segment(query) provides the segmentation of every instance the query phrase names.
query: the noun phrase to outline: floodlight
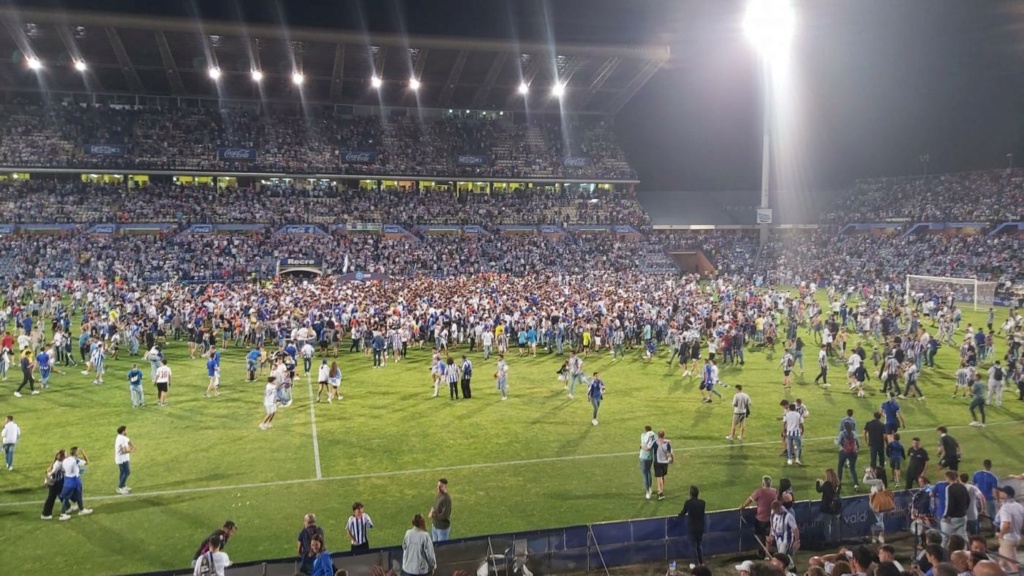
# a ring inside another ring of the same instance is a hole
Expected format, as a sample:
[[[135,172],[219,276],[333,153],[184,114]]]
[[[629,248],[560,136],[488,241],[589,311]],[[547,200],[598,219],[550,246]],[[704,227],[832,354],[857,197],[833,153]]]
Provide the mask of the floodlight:
[[[42,67],[42,62],[38,58],[34,57],[28,57],[26,60],[26,64],[30,70],[40,70]]]
[[[744,18],[743,25],[745,33],[764,58],[771,60],[781,55],[788,46],[793,35],[795,24],[795,16],[793,8],[789,0],[751,0]]]
[[[211,67],[208,71],[209,77],[214,80],[218,80],[221,76],[221,72],[219,68],[215,67]]]
[[[562,82],[557,82],[552,88],[552,95],[557,98],[561,98],[565,92],[565,84]]]
[[[527,95],[529,91],[529,85],[524,81],[519,85],[518,89],[518,93],[521,95]]]
[[[371,84],[373,88],[377,88],[377,89],[381,88],[382,84],[382,79],[375,75],[371,77]]]
[[[84,72],[87,70],[87,66],[85,62],[82,60],[76,60],[74,63],[74,69],[80,72]]]
[[[259,70],[252,70],[251,74],[252,78],[255,82],[260,82],[263,78],[263,73]]]
[[[303,84],[304,79],[304,75],[300,72],[297,71],[293,73],[292,78],[293,83],[298,86]]]
[[[416,91],[420,88],[421,84],[419,80],[414,77],[410,79],[409,84],[409,88],[414,91]]]

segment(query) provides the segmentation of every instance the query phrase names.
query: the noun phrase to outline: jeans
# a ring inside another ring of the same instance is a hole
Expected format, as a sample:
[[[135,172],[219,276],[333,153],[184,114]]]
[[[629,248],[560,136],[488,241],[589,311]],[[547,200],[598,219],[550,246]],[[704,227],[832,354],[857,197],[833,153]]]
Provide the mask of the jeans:
[[[450,527],[446,529],[439,529],[435,527],[431,527],[431,537],[434,543],[446,541],[449,539]]]
[[[303,360],[304,368],[304,372],[308,374],[310,372],[312,364],[312,360],[313,359],[304,357]]]
[[[840,450],[838,458],[837,475],[841,482],[841,479],[844,465],[848,464],[850,471],[852,481],[855,487],[859,484],[857,477],[857,472],[856,465],[858,453],[856,452],[850,454]]]
[[[787,457],[789,459],[793,459],[800,460],[802,453],[802,437],[797,435],[786,435]]]
[[[135,407],[141,406],[145,404],[145,400],[143,387],[140,385],[129,385],[130,392],[131,398],[132,406]]]
[[[796,364],[799,365],[801,372],[804,370],[803,358],[803,354],[802,350],[794,352],[794,359]]]
[[[12,468],[16,444],[10,443],[12,444],[3,444],[2,446],[4,454],[5,459],[5,463],[8,468]]]
[[[942,519],[940,523],[940,527],[942,534],[944,548],[948,543],[949,535],[958,534],[966,541],[968,538],[966,527],[966,517],[952,518],[948,517]]]
[[[884,513],[874,512],[875,520],[874,524],[871,526],[871,530],[875,532],[884,532]]]
[[[985,398],[975,398],[971,403],[969,407],[972,416],[972,420],[978,421],[975,414],[975,409],[980,410],[981,418],[980,422],[984,424],[986,422],[985,407]]]
[[[118,463],[119,473],[119,481],[118,488],[125,488],[127,480],[131,473],[129,460],[119,464]]]
[[[571,396],[574,392],[575,386],[578,381],[582,386],[583,382],[583,374],[570,374],[570,378],[569,393]]]
[[[909,397],[912,387],[916,392],[918,397],[922,397],[924,396],[917,384],[916,380],[914,381],[910,381],[906,383],[906,387],[904,395]]]
[[[592,397],[590,400],[593,407],[593,419],[596,420],[601,402],[601,399]]]
[[[382,364],[382,360],[383,350],[373,349],[373,366],[376,367],[380,366]]]
[[[488,344],[489,345],[484,345],[483,348],[484,360],[490,359],[489,358],[492,352],[492,345]]]
[[[820,379],[823,383],[827,383],[827,371],[828,373],[827,367],[821,367],[819,375],[817,375],[814,381],[816,385]]]
[[[649,492],[651,490],[652,482],[652,474],[653,458],[649,459],[640,459],[639,462],[641,474],[644,482],[645,490]]]
[[[66,478],[60,496],[59,495],[62,505],[61,509],[62,513],[67,513],[70,509],[72,503],[77,503],[80,511],[84,509],[83,494],[83,488],[80,479],[72,479]]]

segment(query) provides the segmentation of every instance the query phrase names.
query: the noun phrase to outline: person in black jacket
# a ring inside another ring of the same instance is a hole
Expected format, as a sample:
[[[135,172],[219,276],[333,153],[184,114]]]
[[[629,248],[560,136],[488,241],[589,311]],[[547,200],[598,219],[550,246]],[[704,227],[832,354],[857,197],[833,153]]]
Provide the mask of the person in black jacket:
[[[690,497],[685,503],[678,516],[687,518],[687,525],[690,542],[695,564],[700,565],[704,565],[704,560],[702,548],[702,541],[706,525],[705,514],[706,504],[704,500],[699,499],[699,488],[696,486],[691,486],[689,491]]]
[[[820,511],[826,523],[826,542],[833,542],[833,529],[837,522],[838,517],[841,512],[842,504],[840,494],[840,486],[839,479],[834,469],[827,469],[825,472],[825,478],[816,480],[815,485],[816,491],[821,493]]]

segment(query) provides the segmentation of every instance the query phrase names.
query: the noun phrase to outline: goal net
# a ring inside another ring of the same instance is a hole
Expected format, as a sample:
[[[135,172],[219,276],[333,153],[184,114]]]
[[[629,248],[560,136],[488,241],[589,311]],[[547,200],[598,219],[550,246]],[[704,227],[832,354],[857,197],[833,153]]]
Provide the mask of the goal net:
[[[908,301],[928,300],[936,296],[944,301],[952,294],[956,303],[969,303],[976,310],[994,305],[997,282],[980,281],[970,278],[938,277],[911,275],[906,276],[906,297]]]

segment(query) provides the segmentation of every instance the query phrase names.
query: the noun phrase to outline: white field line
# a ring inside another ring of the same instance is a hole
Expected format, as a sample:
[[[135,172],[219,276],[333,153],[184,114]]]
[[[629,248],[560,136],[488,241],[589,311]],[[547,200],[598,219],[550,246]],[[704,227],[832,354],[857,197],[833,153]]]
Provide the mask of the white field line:
[[[90,496],[89,501],[106,501],[137,497],[158,497],[198,493],[249,489],[312,483],[323,481],[344,481],[432,473],[442,473],[457,470],[464,470],[592,459],[617,458],[628,456],[638,457],[638,450],[626,452],[565,456],[498,462],[467,464],[438,467],[346,475],[240,484],[225,486],[214,486],[134,493],[127,495],[112,495]],[[752,442],[733,442],[728,444],[688,446],[673,450],[675,452],[686,452],[725,449],[748,446],[780,445],[780,440],[776,438],[768,441]],[[42,505],[44,501],[29,501],[0,503],[0,508],[35,505]],[[839,432],[835,436],[831,436],[803,439],[805,444],[810,442],[833,441]],[[1020,419],[989,424],[988,428],[1005,425],[1015,425],[1023,423]],[[934,428],[900,430],[902,434],[924,432],[935,432]],[[964,424],[963,426],[948,426],[947,429],[964,429],[972,427]]]
[[[310,412],[312,432],[312,439],[314,455],[316,480],[322,480],[322,475],[321,461],[319,448],[317,427],[315,413],[315,404],[310,375],[307,372],[307,385],[310,401]]]

